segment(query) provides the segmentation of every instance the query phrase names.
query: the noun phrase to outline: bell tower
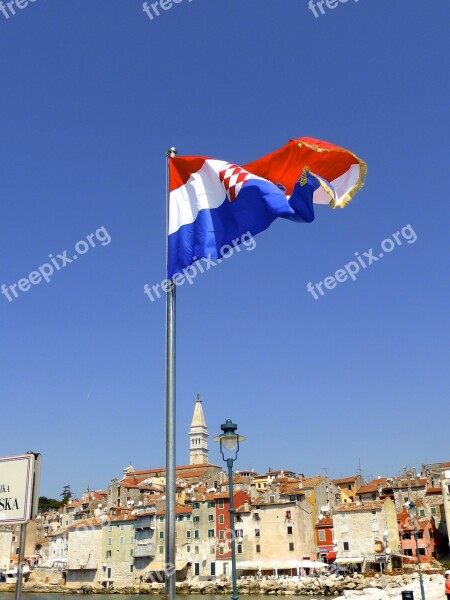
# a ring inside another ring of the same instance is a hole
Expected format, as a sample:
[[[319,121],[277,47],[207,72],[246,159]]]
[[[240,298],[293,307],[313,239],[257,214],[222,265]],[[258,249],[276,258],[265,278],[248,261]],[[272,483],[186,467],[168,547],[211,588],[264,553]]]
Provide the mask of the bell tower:
[[[202,401],[199,393],[197,396],[192,421],[189,432],[190,446],[190,464],[193,465],[208,464],[208,433],[202,405]]]

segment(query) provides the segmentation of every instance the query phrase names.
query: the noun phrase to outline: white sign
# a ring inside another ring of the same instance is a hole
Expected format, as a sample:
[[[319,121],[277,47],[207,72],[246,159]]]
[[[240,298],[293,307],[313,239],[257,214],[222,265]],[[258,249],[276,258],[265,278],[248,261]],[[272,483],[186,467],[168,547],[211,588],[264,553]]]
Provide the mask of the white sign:
[[[0,458],[0,525],[9,524],[19,524],[28,522],[30,518],[30,514],[33,497],[33,482],[35,457],[32,453],[27,455],[5,458]]]

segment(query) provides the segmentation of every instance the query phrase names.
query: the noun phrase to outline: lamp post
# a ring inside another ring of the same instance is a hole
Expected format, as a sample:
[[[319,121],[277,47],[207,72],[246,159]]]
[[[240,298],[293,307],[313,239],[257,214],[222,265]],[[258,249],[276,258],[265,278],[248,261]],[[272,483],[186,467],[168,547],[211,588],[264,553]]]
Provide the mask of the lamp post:
[[[416,547],[416,553],[418,564],[419,578],[420,582],[421,594],[422,600],[425,600],[425,593],[423,581],[422,570],[419,551],[418,540],[419,527],[417,519],[417,510],[416,506],[414,502],[409,502],[407,510],[413,526],[413,533],[415,541]]]
[[[220,443],[220,451],[228,469],[229,489],[229,502],[230,506],[229,510],[230,518],[231,540],[231,553],[232,587],[232,600],[238,600],[236,570],[235,528],[234,509],[233,476],[233,464],[237,458],[240,444],[246,438],[237,434],[237,425],[233,423],[231,419],[227,419],[225,423],[221,425],[222,434],[213,438],[214,441]]]

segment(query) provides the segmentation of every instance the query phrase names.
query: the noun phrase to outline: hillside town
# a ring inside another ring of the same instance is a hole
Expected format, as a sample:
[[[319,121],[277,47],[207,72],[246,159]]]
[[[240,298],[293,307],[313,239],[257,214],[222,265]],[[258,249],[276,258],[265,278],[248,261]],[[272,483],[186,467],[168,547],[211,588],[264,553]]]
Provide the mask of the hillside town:
[[[189,464],[177,467],[176,548],[176,581],[203,581],[228,580],[231,572],[230,538],[235,538],[238,576],[242,578],[277,578],[309,575],[325,568],[327,572],[340,574],[392,571],[409,566],[413,569],[419,561],[425,567],[447,559],[449,550],[448,524],[450,520],[450,462],[422,465],[420,471],[404,468],[399,475],[364,481],[360,472],[336,480],[324,475],[310,476],[284,469],[269,469],[265,474],[246,469],[234,472],[235,529],[230,530],[228,477],[221,466],[210,464],[208,457],[208,433],[201,399],[197,398],[189,432],[190,448]],[[136,470],[130,465],[104,490],[87,490],[80,499],[70,498],[60,508],[41,513],[28,524],[25,553],[28,578],[49,582],[55,574],[69,588],[92,583],[107,588],[160,581],[164,579],[165,504],[165,468]],[[0,574],[14,573],[19,553],[19,533],[16,527],[2,527],[0,531]],[[417,507],[417,524],[414,528],[407,510],[408,502]]]

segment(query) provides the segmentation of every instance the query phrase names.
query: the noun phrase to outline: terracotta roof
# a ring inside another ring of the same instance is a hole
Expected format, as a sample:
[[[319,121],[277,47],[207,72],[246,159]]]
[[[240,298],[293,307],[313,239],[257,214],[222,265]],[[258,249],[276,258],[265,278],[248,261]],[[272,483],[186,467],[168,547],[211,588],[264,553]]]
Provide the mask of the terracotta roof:
[[[440,488],[429,488],[426,490],[426,494],[442,494],[442,489]]]
[[[333,524],[333,520],[331,517],[327,517],[317,522],[316,526],[314,527],[319,528],[323,526],[332,526]]]
[[[61,535],[65,535],[68,533],[67,529],[62,529],[58,530],[48,534],[48,538],[52,537],[56,537]]]
[[[401,523],[403,529],[411,532],[414,528],[413,524],[410,519],[408,513],[405,508],[402,513],[397,513],[397,521]],[[432,527],[432,523],[428,520],[422,517],[416,518],[420,529],[423,530],[428,527]]]
[[[363,494],[377,492],[379,487],[384,485],[388,483],[386,478],[379,478],[381,479],[376,479],[366,484],[359,489],[357,493],[359,494]]]
[[[165,473],[165,468],[163,467],[161,468],[149,469],[138,471],[131,471],[128,475],[129,477],[135,475],[148,475],[152,473],[157,473],[161,474]],[[185,465],[176,467],[176,471],[183,470],[188,470],[197,469],[200,467],[209,468],[207,467],[221,468],[216,465],[210,464],[211,463],[207,463],[200,465]]]
[[[355,502],[351,503],[345,503],[340,505],[334,509],[334,512],[342,513],[343,512],[355,512],[373,510],[380,510],[383,508],[384,502],[383,500],[375,500],[373,501],[369,501],[358,503]]]
[[[176,508],[176,514],[190,514],[192,513],[192,509],[191,507],[187,507],[183,505],[177,505]],[[156,513],[157,516],[164,516],[166,513],[165,509],[161,510]]]
[[[350,483],[354,483],[360,476],[359,475],[355,475],[355,476],[348,477],[346,478],[336,479],[332,480],[332,483],[337,486],[346,484]]]
[[[405,478],[400,478],[393,481],[392,486],[395,489],[400,489],[411,487],[411,488],[420,487],[425,487],[427,483],[427,478],[421,478],[417,480]]]
[[[67,529],[69,532],[72,530],[80,529],[84,527],[92,527],[101,526],[102,524],[101,520],[100,519],[96,517],[96,518],[87,519],[79,521],[78,521],[67,527]]]
[[[304,490],[305,489],[312,488],[314,487],[326,479],[325,476],[318,476],[320,475],[308,478],[301,478],[300,481],[302,482]]]
[[[107,521],[105,522],[119,522],[128,521],[126,522],[134,521],[136,520],[136,516],[127,513],[127,514],[122,515],[118,516],[109,516]]]

